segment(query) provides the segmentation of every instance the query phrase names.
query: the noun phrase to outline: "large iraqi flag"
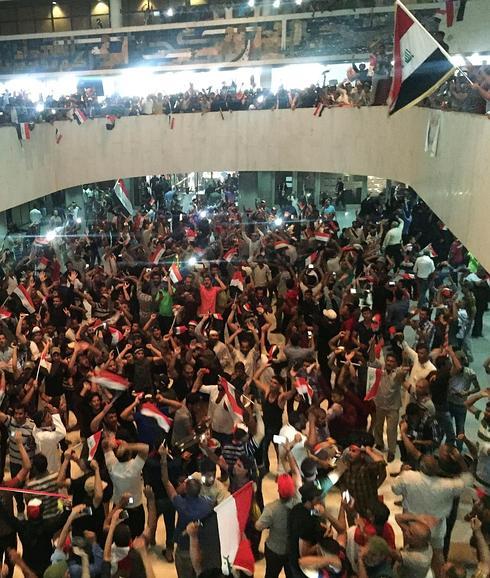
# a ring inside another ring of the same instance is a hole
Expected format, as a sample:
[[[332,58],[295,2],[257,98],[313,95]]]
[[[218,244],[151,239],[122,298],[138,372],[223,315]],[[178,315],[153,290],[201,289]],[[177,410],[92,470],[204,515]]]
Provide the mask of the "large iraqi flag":
[[[395,2],[394,60],[394,67],[393,78],[388,101],[390,115],[405,108],[413,106],[428,96],[453,74],[455,68],[451,62],[447,53],[399,0]]]
[[[204,564],[206,569],[220,569],[225,576],[232,575],[233,570],[240,570],[248,576],[252,576],[254,572],[254,558],[250,543],[244,534],[250,513],[253,495],[252,481],[248,483],[215,507],[213,513],[202,520],[203,527],[200,533],[201,548],[205,555]]]

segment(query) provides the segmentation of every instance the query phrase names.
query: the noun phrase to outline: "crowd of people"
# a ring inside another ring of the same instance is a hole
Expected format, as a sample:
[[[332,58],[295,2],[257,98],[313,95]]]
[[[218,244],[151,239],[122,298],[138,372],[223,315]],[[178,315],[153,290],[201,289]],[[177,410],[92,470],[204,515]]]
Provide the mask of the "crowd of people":
[[[473,365],[472,339],[481,337],[490,288],[488,274],[413,192],[399,187],[386,197],[367,196],[351,225],[341,229],[335,212],[345,189],[340,178],[334,195],[324,196],[320,207],[305,199],[288,198],[277,208],[258,201],[256,209],[242,212],[224,194],[213,210],[176,211],[164,194],[129,216],[116,204],[82,232],[72,218],[54,240],[35,231],[25,257],[5,254],[1,264],[0,353],[0,421],[1,425],[0,550],[2,576],[12,577],[15,567],[27,578],[153,577],[151,550],[164,543],[162,564],[174,564],[179,578],[250,575],[231,553],[222,567],[210,563],[210,518],[218,505],[231,519],[238,508],[228,505],[243,488],[253,488],[250,510],[240,513],[244,533],[239,553],[248,547],[257,561],[265,555],[265,577],[277,578],[283,568],[288,578],[336,576],[425,578],[431,569],[435,578],[462,578],[467,570],[461,562],[447,562],[461,494],[471,495],[475,503],[467,516],[467,537],[477,553],[475,576],[487,577],[490,572],[490,486],[489,435],[490,405],[474,405],[490,396]],[[391,465],[391,489],[402,501],[390,508],[381,489]],[[476,438],[465,423],[468,410],[480,422]],[[152,179],[151,191],[155,191],[160,179]]]
[[[0,126],[29,122],[32,130],[37,123],[69,120],[81,123],[90,118],[111,117],[112,127],[117,118],[128,116],[151,115],[172,115],[182,113],[230,112],[244,110],[264,110],[312,108],[317,116],[321,116],[325,109],[336,107],[358,107],[384,103],[388,90],[389,62],[379,53],[372,70],[364,64],[352,64],[346,80],[314,85],[300,90],[281,87],[275,92],[257,87],[252,76],[249,87],[238,86],[233,82],[218,89],[198,90],[191,85],[186,92],[175,94],[166,94],[162,92],[141,97],[122,97],[117,94],[99,98],[93,88],[82,89],[78,93],[54,99],[50,94],[37,103],[25,93],[4,93],[0,100]],[[447,82],[437,91],[422,102],[422,106],[434,108],[479,114],[484,114],[490,105],[490,69],[487,65],[473,66],[468,63],[469,76],[457,75]],[[385,83],[384,97],[380,103],[375,86]],[[83,117],[81,121],[79,111]]]

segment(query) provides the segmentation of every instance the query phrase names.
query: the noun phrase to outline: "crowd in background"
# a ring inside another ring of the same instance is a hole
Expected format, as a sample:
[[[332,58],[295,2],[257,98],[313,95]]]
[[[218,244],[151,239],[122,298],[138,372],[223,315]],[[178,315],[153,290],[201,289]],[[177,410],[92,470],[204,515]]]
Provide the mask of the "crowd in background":
[[[249,87],[237,86],[234,82],[217,89],[198,90],[191,85],[184,93],[168,94],[161,92],[141,97],[122,97],[118,94],[99,98],[93,88],[86,88],[74,94],[56,99],[48,95],[37,103],[24,93],[4,93],[0,101],[0,124],[6,125],[27,122],[32,124],[64,120],[77,121],[76,112],[81,110],[85,118],[93,118],[111,116],[116,117],[163,114],[168,115],[193,112],[205,113],[247,110],[263,110],[313,108],[318,116],[330,107],[358,107],[385,103],[389,86],[388,81],[390,65],[381,51],[373,62],[374,68],[370,69],[365,64],[353,65],[348,72],[348,78],[342,82],[333,81],[299,90],[281,87],[275,92],[257,87],[252,76]],[[468,76],[457,74],[432,95],[423,101],[422,105],[440,109],[480,114],[484,114],[490,103],[490,68],[485,65],[478,67],[467,64]]]
[[[276,208],[258,200],[255,209],[240,212],[235,201],[236,185],[232,179],[215,194],[212,210],[193,207],[183,213],[159,177],[150,181],[145,204],[130,216],[116,200],[82,231],[74,206],[65,215],[49,215],[58,236],[44,236],[38,214],[31,214],[31,241],[23,255],[3,254],[0,296],[0,419],[1,425],[0,554],[6,552],[2,575],[10,576],[15,565],[27,577],[152,577],[152,551],[164,544],[162,555],[181,578],[224,576],[211,555],[209,520],[218,504],[225,504],[231,522],[230,494],[253,488],[252,507],[243,514],[244,534],[255,561],[265,556],[266,578],[277,578],[284,567],[288,578],[321,576],[410,577],[462,578],[468,572],[461,561],[447,563],[454,521],[466,514],[466,533],[477,554],[474,576],[490,576],[490,509],[489,406],[478,405],[490,396],[473,362],[473,340],[482,337],[490,287],[488,273],[412,191],[398,187],[384,196],[367,195],[351,225],[341,228],[336,212],[345,209],[345,187],[341,178],[319,204],[289,195]],[[389,484],[402,503],[389,506],[386,491]],[[461,495],[473,496],[472,511],[460,504]],[[478,420],[477,436],[472,429],[468,411]],[[490,359],[483,365],[490,374]],[[243,567],[232,570],[245,576]]]

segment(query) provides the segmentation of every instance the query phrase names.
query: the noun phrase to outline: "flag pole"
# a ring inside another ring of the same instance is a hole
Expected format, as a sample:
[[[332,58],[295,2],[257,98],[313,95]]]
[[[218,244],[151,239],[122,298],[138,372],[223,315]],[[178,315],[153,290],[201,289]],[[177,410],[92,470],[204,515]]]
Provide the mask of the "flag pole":
[[[432,35],[421,23],[409,9],[399,0],[395,0],[395,7],[399,5],[401,9],[405,11],[414,21],[418,25],[423,29],[425,33],[429,36],[439,49],[442,53],[451,63],[455,69],[459,70],[464,77],[469,81],[473,87],[474,83],[469,77],[465,71],[459,66],[454,64],[451,56]]]

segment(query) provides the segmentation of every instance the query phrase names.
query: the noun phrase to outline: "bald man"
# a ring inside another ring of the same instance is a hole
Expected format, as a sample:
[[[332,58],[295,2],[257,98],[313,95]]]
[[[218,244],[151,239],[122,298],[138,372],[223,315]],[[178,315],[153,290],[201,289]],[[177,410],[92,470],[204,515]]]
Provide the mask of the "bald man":
[[[431,537],[431,528],[435,527],[439,521],[436,517],[428,515],[420,515],[408,513],[395,515],[395,519],[401,529],[404,540],[404,547],[392,554],[397,563],[397,576],[400,578],[425,578],[431,566],[433,551],[430,543]]]

